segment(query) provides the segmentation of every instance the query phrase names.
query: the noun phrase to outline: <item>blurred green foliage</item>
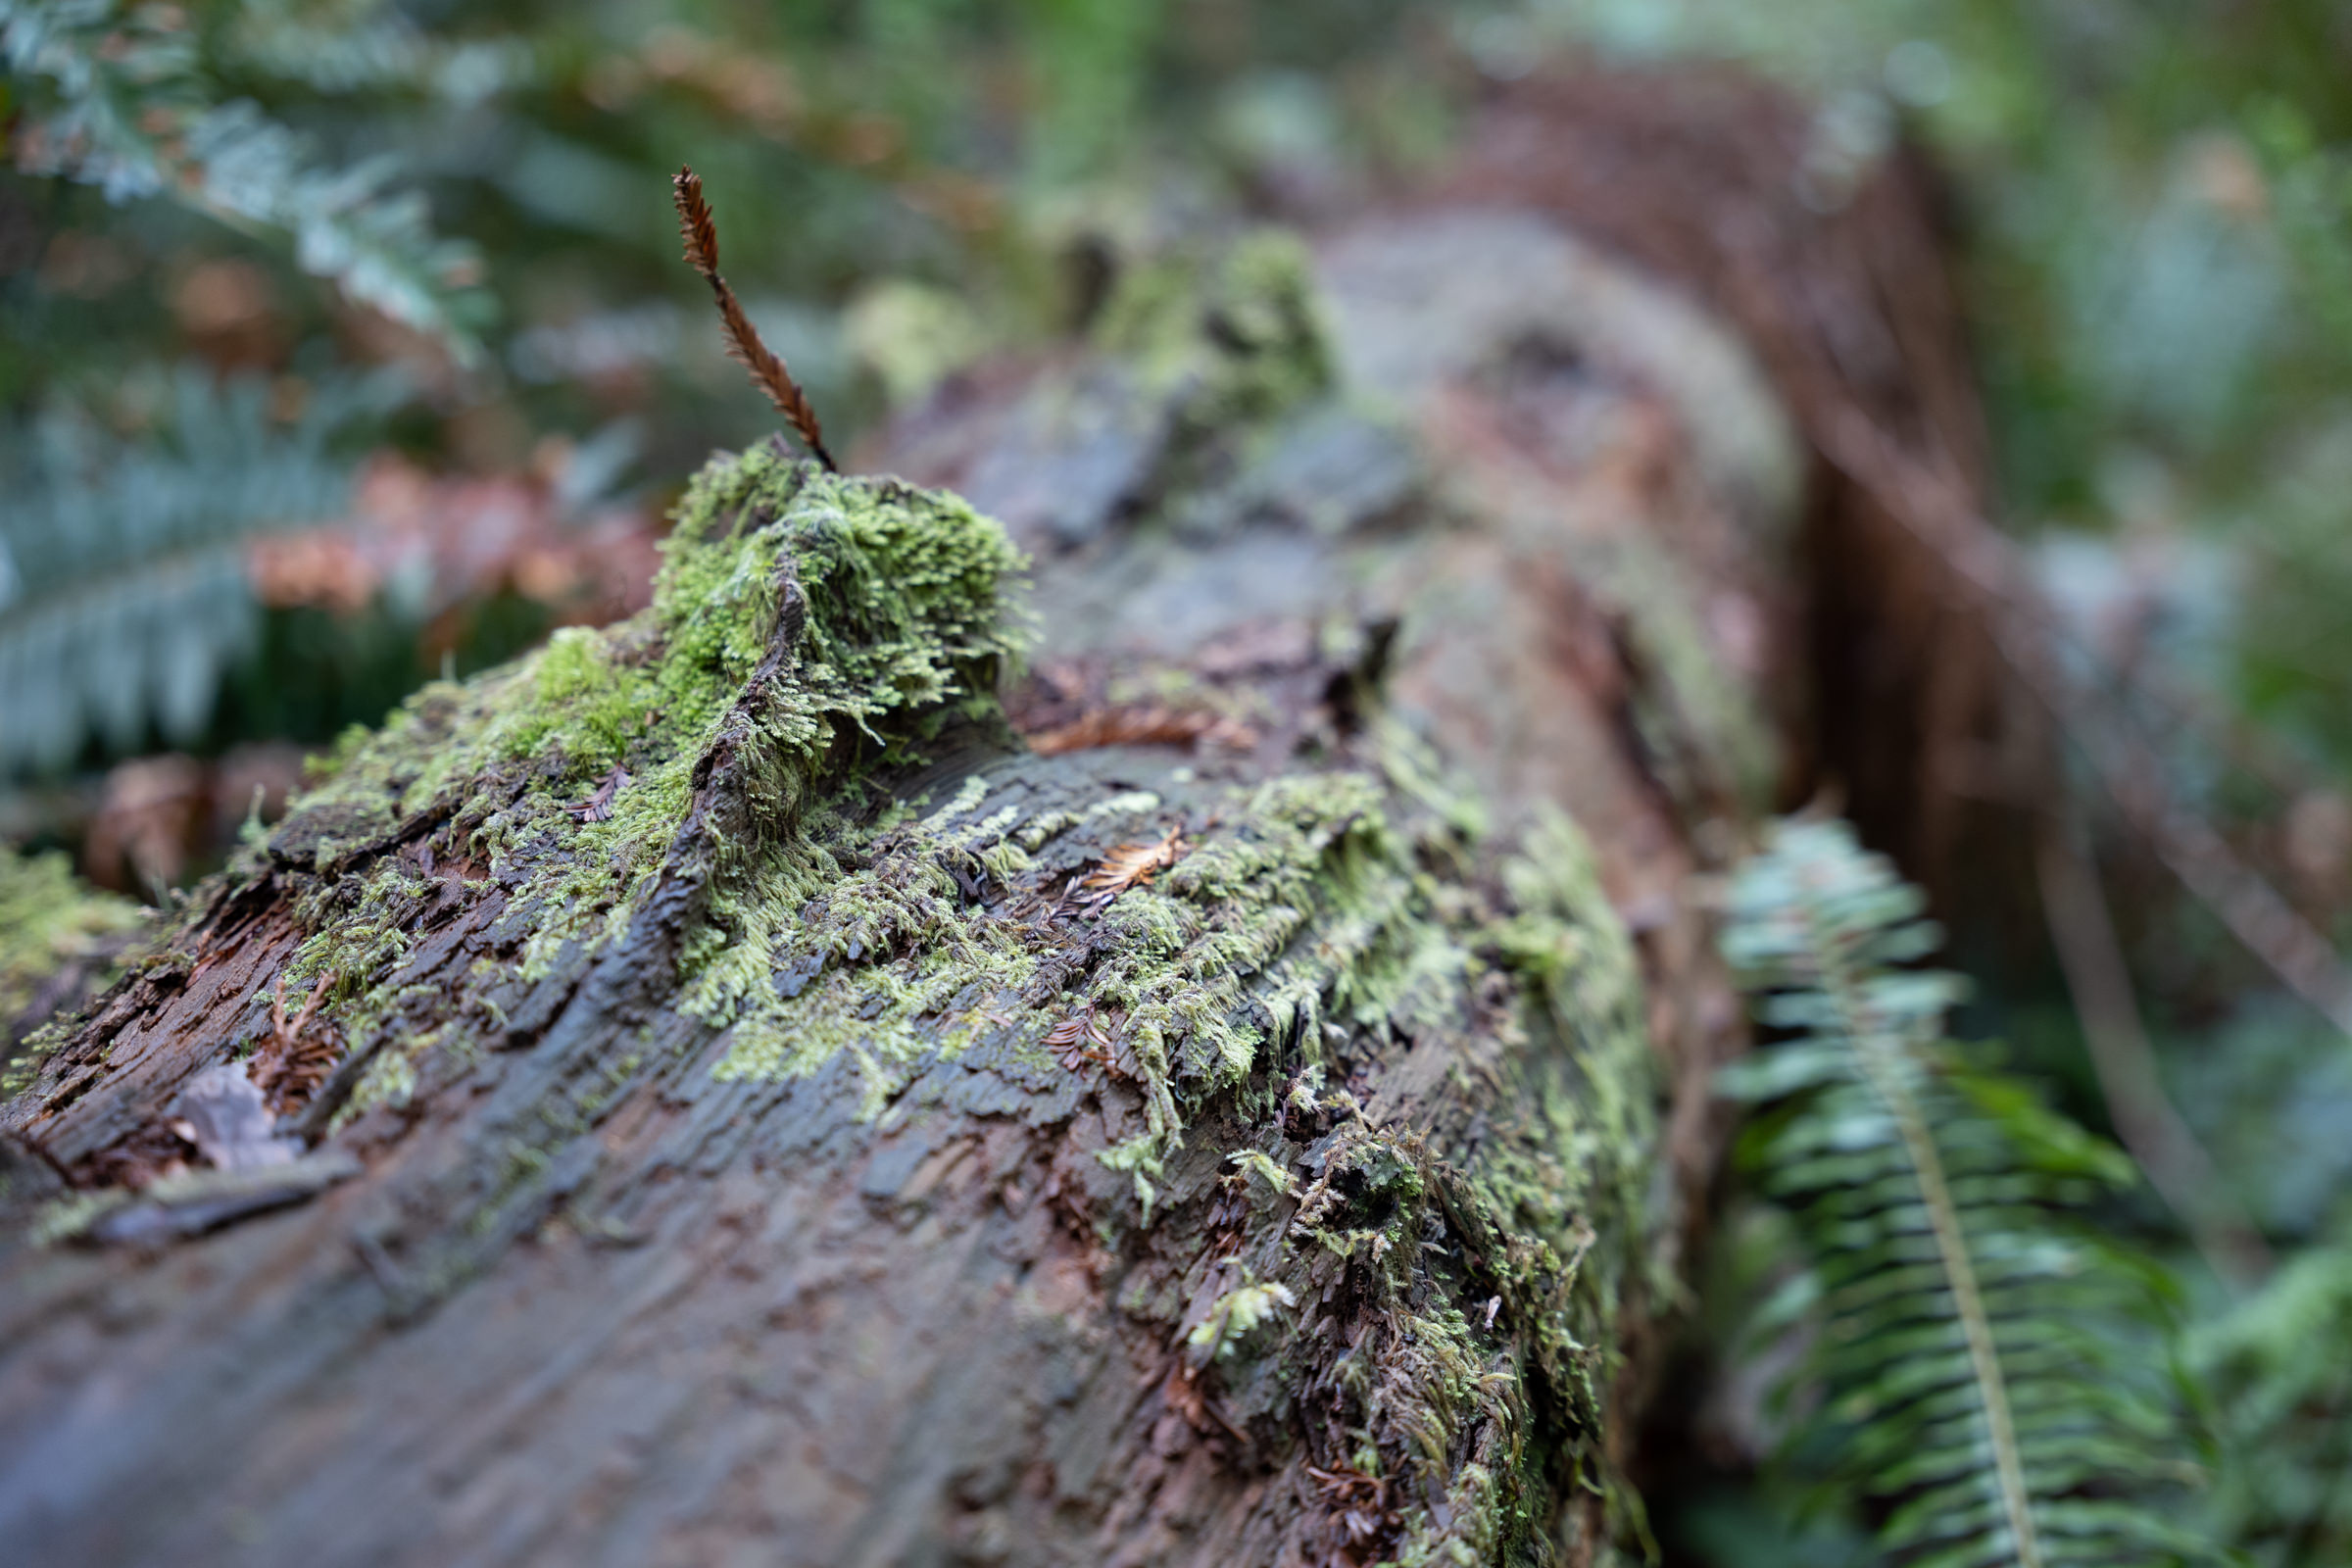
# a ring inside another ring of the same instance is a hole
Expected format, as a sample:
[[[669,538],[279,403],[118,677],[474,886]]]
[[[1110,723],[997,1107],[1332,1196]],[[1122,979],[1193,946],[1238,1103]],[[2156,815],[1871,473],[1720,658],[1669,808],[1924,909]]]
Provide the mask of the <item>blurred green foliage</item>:
[[[1486,30],[1490,48],[1509,55],[1571,39],[1612,58],[1704,57],[1741,62],[1819,95],[1822,158],[1869,156],[1900,129],[1924,139],[1953,177],[1966,291],[2004,479],[2003,518],[2014,526],[2201,534],[2226,540],[2243,571],[2180,586],[2214,599],[2231,633],[2226,675],[2231,697],[2339,774],[2352,760],[2352,661],[2345,658],[2352,558],[2343,480],[2352,464],[2352,12],[2335,0],[2080,0],[2031,7],[1986,0],[1529,0]]]
[[[2238,760],[2215,755],[2209,732],[2160,720],[2181,793],[2256,853],[2342,947],[2352,722],[2352,9],[2331,0],[2082,0],[2029,7],[1979,0],[1524,0],[1470,34],[1488,68],[1509,74],[1566,41],[1612,59],[1737,61],[1814,94],[1818,157],[1826,171],[1875,156],[1898,133],[1926,142],[1949,177],[1961,270],[2000,468],[1999,520],[2034,541],[2051,588],[2092,636],[2128,623],[2138,647],[2246,740]],[[2177,1227],[2148,1200],[2117,1204],[2109,1222],[2147,1256],[2177,1263],[2192,1307],[2181,1353],[2207,1406],[2212,1456],[2194,1519],[2209,1538],[2263,1568],[2316,1568],[2352,1559],[2352,1383],[2346,1380],[2352,1208],[2344,1040],[2255,975],[2213,918],[2138,870],[2124,912],[2172,1096],[2281,1255],[2276,1275],[2238,1298],[2185,1256]],[[1682,1545],[1699,1561],[1830,1560],[1843,1551],[1834,1522],[1792,1523],[1796,1494],[1779,1480],[1757,1489],[1696,1494],[1682,1512]],[[2074,1026],[2035,1028],[2062,1009],[2011,993],[1982,1009],[2042,1035],[2029,1058],[2082,1085],[2083,1058]],[[1762,1297],[1793,1266],[1786,1244],[1717,1283],[1714,1314]],[[1733,1388],[1773,1356],[1718,1325],[1713,1334]]]

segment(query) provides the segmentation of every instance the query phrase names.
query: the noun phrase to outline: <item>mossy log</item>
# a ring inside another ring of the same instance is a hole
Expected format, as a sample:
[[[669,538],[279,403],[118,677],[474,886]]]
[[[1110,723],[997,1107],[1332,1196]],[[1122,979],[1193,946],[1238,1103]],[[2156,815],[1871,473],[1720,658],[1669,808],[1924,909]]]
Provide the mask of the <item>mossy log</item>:
[[[1265,234],[1128,268],[1086,341],[1056,359],[967,376],[892,431],[868,463],[963,489],[829,475],[766,447],[710,464],[682,501],[652,609],[465,683],[432,685],[365,736],[104,994],[34,1038],[5,1108],[8,1224],[0,1249],[0,1535],[13,1560],[66,1563],[1581,1563],[1611,1559],[1642,1535],[1620,1466],[1720,1131],[1705,1079],[1739,1042],[1738,1010],[1706,942],[1702,873],[1734,852],[1775,786],[1771,691],[1792,460],[1775,406],[1734,342],[1533,215],[1482,208],[1376,221],[1317,243]]]

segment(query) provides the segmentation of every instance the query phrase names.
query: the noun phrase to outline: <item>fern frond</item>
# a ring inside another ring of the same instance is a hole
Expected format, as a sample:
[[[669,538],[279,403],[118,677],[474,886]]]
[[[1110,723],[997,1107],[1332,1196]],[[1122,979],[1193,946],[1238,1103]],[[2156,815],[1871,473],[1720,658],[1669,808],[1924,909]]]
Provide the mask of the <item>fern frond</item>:
[[[423,96],[462,107],[539,82],[546,74],[543,48],[525,36],[450,38],[429,33],[390,0],[341,0],[323,7],[306,0],[245,0],[221,40],[226,59],[239,70],[333,96],[396,91]]]
[[[337,169],[315,164],[303,139],[248,99],[218,100],[184,12],[164,6],[126,8],[107,0],[0,0],[0,62],[27,99],[11,149],[20,170],[98,185],[112,202],[153,197],[170,198],[237,228],[286,239],[304,270],[334,282],[348,297],[443,341],[463,360],[479,352],[462,318],[461,294],[480,269],[472,249],[435,234],[421,194],[393,187],[394,166],[379,158]]]
[[[2219,1411],[2222,1458],[2208,1510],[2218,1534],[2247,1547],[2255,1560],[2275,1568],[2312,1568],[2352,1561],[2352,1360],[2339,1348],[2352,1343],[2352,1227],[2341,1226],[2282,1266],[2255,1295],[2190,1331],[2185,1352],[2189,1365]]]
[[[12,493],[0,515],[0,774],[68,764],[93,732],[119,751],[136,748],[154,724],[174,742],[191,739],[208,719],[220,677],[251,633],[253,610],[243,555],[244,542],[258,531],[332,519],[343,510],[351,471],[338,439],[399,394],[383,376],[328,384],[314,391],[301,416],[288,425],[270,417],[268,385],[254,377],[218,384],[201,368],[183,368],[172,377],[168,414],[155,437],[133,443],[112,437],[76,410],[53,410],[0,466],[12,474]]]
[[[1921,898],[1838,822],[1786,822],[1731,890],[1723,949],[1754,993],[1760,1021],[1792,1037],[1725,1074],[1726,1092],[1769,1105],[1747,1143],[1767,1192],[1791,1207],[1808,1242],[1820,1305],[1811,1371],[1825,1394],[1816,1430],[1838,1454],[1833,1485],[1879,1507],[1882,1544],[1893,1559],[1922,1568],[2108,1568],[2203,1560],[2204,1554],[2149,1499],[2187,1478],[2164,1366],[2156,1286],[2070,1218],[2086,1200],[2132,1177],[2128,1160],[2045,1108],[2026,1088],[1942,1041],[1943,1017],[1961,991],[1953,976],[1907,968],[1938,944]]]

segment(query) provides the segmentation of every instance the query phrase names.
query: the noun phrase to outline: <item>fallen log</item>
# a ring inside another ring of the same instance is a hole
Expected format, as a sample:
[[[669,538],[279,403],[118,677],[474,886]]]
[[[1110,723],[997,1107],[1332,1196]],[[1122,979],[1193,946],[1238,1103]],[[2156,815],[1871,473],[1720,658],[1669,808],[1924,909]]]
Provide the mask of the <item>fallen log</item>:
[[[836,476],[766,446],[711,463],[681,502],[652,609],[465,683],[433,684],[364,737],[103,996],[35,1036],[0,1120],[10,1163],[0,1258],[0,1533],[26,1561],[208,1563],[1317,1563],[1604,1561],[1642,1534],[1622,1467],[1722,1132],[1706,1077],[1740,1042],[1738,1008],[1707,942],[1704,887],[1774,796],[1796,463],[1777,403],[1731,336],[1529,210],[1479,205],[1369,220],[1315,244],[1260,234],[1130,269],[1083,344],[1049,362],[979,371],[893,429],[864,465],[924,480]]]

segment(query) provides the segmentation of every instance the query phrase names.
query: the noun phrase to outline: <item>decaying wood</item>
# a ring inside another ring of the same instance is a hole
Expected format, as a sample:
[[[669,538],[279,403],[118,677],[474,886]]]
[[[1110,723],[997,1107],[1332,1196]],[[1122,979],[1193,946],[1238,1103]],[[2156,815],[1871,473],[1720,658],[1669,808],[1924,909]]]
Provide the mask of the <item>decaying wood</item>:
[[[1875,151],[1838,150],[1824,133],[1820,107],[1737,71],[1542,73],[1504,91],[1450,188],[1460,197],[1529,205],[1555,214],[1657,278],[1675,280],[1737,325],[1754,347],[1815,466],[1806,511],[1812,710],[1796,731],[1810,772],[1836,783],[1847,813],[1952,909],[1984,897],[1984,884],[2029,885],[2033,833],[1967,786],[1978,757],[2034,754],[2034,706],[2013,701],[1985,607],[1955,593],[1947,567],[1915,537],[1909,499],[1848,474],[1838,450],[1843,415],[1867,410],[1873,439],[1978,510],[1990,489],[1990,452],[1939,225],[1943,206],[1932,172],[1898,140]],[[2028,784],[2047,791],[2055,782],[2045,771]]]
[[[1598,1562],[1636,1537],[1620,1470],[1723,1128],[1706,1084],[1741,1033],[1707,936],[1703,888],[1779,781],[1770,689],[1786,674],[1793,461],[1780,410],[1734,339],[1531,211],[1482,203],[1364,221],[1302,250],[1261,237],[1199,259],[1172,365],[1110,342],[957,388],[891,432],[869,466],[962,489],[1033,554],[1041,670],[1085,672],[1008,694],[1056,743],[1032,753],[968,689],[779,747],[865,628],[805,593],[828,517],[851,506],[962,527],[950,502],[750,457],[742,506],[700,514],[688,546],[755,561],[764,538],[798,539],[738,612],[759,634],[730,698],[684,753],[676,713],[629,714],[564,746],[471,749],[462,777],[431,771],[514,702],[558,703],[560,656],[622,681],[714,631],[674,601],[514,675],[431,691],[60,1041],[0,1117],[12,1177],[0,1270],[0,1535],[30,1561],[1362,1564],[1389,1559]],[[270,1106],[310,1151],[265,1203],[224,1194],[171,1110],[200,1073],[331,1031],[343,1064]],[[669,780],[677,804],[615,912],[552,941],[545,877],[605,874]],[[322,933],[360,929],[315,1015],[286,1019]],[[749,953],[757,985],[720,1004],[707,978]],[[1154,710],[1209,716],[1160,729],[1097,716]],[[961,988],[895,1013],[943,965]]]

